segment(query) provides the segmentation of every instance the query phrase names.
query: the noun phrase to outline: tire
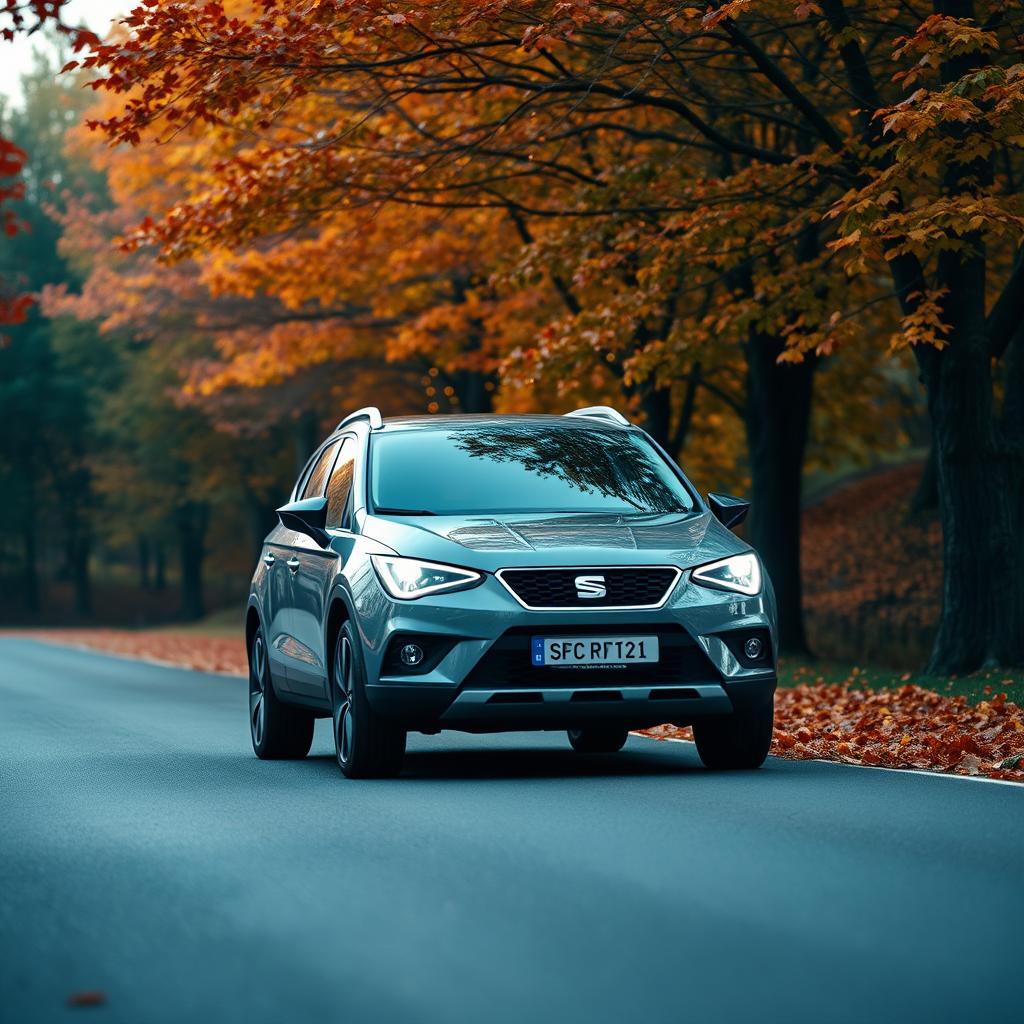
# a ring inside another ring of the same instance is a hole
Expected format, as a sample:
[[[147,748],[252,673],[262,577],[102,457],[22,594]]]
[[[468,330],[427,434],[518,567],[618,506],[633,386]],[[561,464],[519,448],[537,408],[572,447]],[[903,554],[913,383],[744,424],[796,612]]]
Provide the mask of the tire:
[[[774,703],[774,699],[759,707],[738,712],[727,718],[705,720],[693,723],[693,732],[698,754],[704,765],[711,769],[729,770],[758,769],[764,762],[770,749],[773,729]]]
[[[314,733],[315,715],[285,703],[276,696],[271,678],[265,638],[261,626],[254,635],[249,654],[249,719],[252,744],[257,758],[269,760],[305,758],[310,749]]]
[[[365,677],[360,646],[351,622],[344,622],[337,638],[332,666],[332,689],[333,725],[337,762],[344,775],[349,778],[393,777],[400,772],[406,744],[406,732],[385,720],[370,707],[365,692]]]
[[[575,730],[571,729],[567,731],[570,744],[575,751],[582,753],[612,753],[621,750],[628,738],[628,730],[615,727],[588,727]]]

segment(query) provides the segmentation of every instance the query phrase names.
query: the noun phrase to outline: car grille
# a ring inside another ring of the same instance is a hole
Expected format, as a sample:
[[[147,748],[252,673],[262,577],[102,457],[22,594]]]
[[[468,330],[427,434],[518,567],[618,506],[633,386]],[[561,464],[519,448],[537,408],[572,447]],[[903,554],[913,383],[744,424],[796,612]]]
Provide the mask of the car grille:
[[[681,573],[675,567],[652,567],[505,569],[500,571],[499,578],[518,598],[526,607],[538,609],[563,608],[590,609],[603,608],[656,607],[664,601]],[[607,592],[602,596],[581,596],[576,581],[582,577],[599,580]]]
[[[573,688],[578,689],[591,687],[720,682],[721,678],[702,649],[683,628],[661,624],[649,627],[637,626],[619,627],[613,630],[582,630],[574,626],[516,627],[505,632],[487,651],[463,683],[463,689]],[[540,635],[546,637],[619,635],[624,632],[634,635],[656,635],[659,640],[659,661],[616,668],[532,666],[531,661],[531,638]]]

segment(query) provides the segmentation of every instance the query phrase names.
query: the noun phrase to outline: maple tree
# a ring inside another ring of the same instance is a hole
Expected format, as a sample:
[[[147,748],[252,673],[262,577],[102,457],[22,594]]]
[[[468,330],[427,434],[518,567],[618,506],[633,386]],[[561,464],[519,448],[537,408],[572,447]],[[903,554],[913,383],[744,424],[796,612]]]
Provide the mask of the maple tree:
[[[542,284],[541,327],[498,364],[506,375],[573,364],[599,388],[610,374],[661,439],[684,439],[698,390],[728,403],[745,419],[754,503],[750,537],[764,554],[781,600],[784,644],[800,648],[799,495],[815,376],[823,359],[846,360],[876,340],[913,354],[928,392],[945,540],[944,606],[932,664],[947,671],[1024,658],[1024,587],[1011,540],[1021,523],[1021,289],[1019,162],[1021,138],[1020,9],[1009,2],[939,2],[927,16],[901,4],[743,0],[725,4],[461,3],[265,3],[148,3],[127,18],[128,34],[86,58],[117,104],[97,122],[115,142],[141,143],[201,130],[209,141],[215,177],[197,173],[164,216],[142,222],[129,243],[155,242],[171,260],[244,249],[322,229],[321,215],[336,216],[346,246],[381,224],[475,221],[500,252],[487,282]],[[505,248],[509,224],[522,244],[518,254]]]

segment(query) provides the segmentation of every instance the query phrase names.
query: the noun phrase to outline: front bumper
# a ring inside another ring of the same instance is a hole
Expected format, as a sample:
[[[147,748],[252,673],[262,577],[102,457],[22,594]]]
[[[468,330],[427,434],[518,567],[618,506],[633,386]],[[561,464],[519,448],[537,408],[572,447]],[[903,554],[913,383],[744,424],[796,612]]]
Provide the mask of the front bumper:
[[[457,728],[472,731],[569,728],[595,721],[613,721],[640,728],[667,722],[684,725],[703,717],[724,715],[771,700],[775,687],[775,614],[769,589],[752,598],[694,585],[685,571],[664,606],[655,610],[583,610],[533,611],[524,609],[492,575],[473,589],[406,602],[391,600],[371,578],[357,595],[356,608],[366,664],[367,696],[374,709],[415,729]],[[488,678],[489,667],[510,635],[571,635],[575,633],[671,632],[693,648],[684,670],[677,661],[642,672],[628,668],[603,671],[599,677],[566,669],[530,668],[525,654],[523,671]],[[394,634],[423,634],[448,638],[450,650],[426,673],[396,673],[393,661],[385,669],[385,653]],[[743,665],[729,634],[757,631],[770,641],[762,664]]]

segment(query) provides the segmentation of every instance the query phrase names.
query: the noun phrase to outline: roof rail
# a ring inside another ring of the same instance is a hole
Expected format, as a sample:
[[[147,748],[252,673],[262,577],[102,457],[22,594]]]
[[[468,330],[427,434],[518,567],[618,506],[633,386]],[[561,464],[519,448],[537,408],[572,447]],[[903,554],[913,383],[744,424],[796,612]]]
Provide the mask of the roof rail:
[[[580,409],[564,414],[568,417],[591,418],[609,420],[618,424],[626,426],[630,425],[629,421],[620,413],[616,410],[608,406],[593,406]]]
[[[370,430],[380,429],[383,425],[382,417],[378,408],[372,406],[360,409],[344,417],[337,425],[335,429],[336,431],[349,424],[357,420],[365,419],[369,421]]]

